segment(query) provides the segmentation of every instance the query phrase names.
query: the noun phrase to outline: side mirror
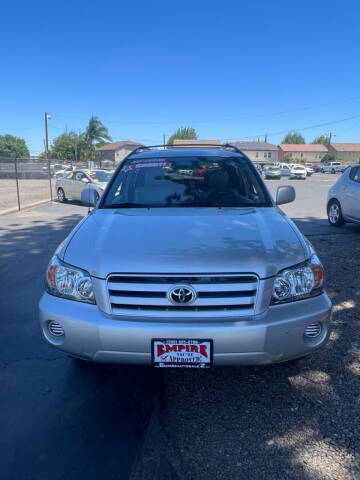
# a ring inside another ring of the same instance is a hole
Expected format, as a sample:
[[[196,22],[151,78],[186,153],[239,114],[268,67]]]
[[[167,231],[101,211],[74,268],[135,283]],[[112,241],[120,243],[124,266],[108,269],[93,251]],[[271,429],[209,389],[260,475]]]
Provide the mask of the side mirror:
[[[294,201],[296,196],[294,187],[290,186],[281,186],[277,188],[276,201],[276,205],[280,205],[293,202]]]
[[[91,188],[85,188],[81,193],[81,201],[84,205],[89,206],[95,206],[97,202],[96,201],[96,190]]]

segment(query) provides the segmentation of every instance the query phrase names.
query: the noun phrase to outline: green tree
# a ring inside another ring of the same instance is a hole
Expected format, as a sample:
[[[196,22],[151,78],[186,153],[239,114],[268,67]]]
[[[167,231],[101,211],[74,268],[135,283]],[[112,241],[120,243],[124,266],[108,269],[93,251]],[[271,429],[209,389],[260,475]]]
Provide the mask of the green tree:
[[[281,143],[286,144],[304,144],[306,143],[304,137],[300,134],[296,132],[292,132],[294,133],[288,133],[284,138]]]
[[[172,134],[168,140],[167,145],[172,145],[175,139],[195,140],[199,139],[195,129],[191,127],[181,127],[175,131],[174,134]]]
[[[330,141],[330,136],[326,134],[319,136],[314,139],[311,143],[314,144],[321,144],[326,146],[329,145]]]
[[[86,143],[84,138],[84,134],[79,134],[73,131],[65,132],[60,135],[53,140],[50,150],[49,155],[50,158],[72,163],[74,162],[78,162],[84,159],[84,156],[86,148]]]
[[[0,157],[15,158],[22,158],[29,157],[30,153],[26,143],[24,139],[8,134],[0,135]]]
[[[90,160],[93,160],[94,148],[93,144],[96,142],[101,143],[99,142],[110,141],[112,140],[107,128],[101,122],[98,117],[92,116],[90,119],[85,131],[84,136],[85,141],[88,147]]]

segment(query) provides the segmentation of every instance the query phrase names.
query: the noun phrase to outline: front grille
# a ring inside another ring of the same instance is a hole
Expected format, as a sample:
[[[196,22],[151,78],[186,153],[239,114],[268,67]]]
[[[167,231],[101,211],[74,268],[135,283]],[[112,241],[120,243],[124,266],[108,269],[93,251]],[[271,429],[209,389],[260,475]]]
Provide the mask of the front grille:
[[[146,275],[142,274],[136,275],[113,274],[109,277],[107,283],[110,303],[113,315],[142,315],[167,317],[173,315],[179,317],[184,317],[193,315],[206,317],[227,315],[231,316],[238,315],[242,316],[254,314],[258,284],[258,276],[246,274],[192,275]],[[192,287],[196,294],[196,298],[191,304],[173,304],[168,297],[169,290],[180,285]]]

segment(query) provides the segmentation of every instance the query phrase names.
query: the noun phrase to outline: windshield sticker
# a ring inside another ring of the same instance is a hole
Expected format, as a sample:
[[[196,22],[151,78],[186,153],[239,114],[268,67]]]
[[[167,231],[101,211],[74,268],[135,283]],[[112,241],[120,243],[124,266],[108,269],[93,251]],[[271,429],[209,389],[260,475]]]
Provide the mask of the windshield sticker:
[[[97,178],[93,178],[93,182],[98,183],[99,181]]]
[[[114,172],[114,170],[106,170],[105,173],[109,174],[113,174]]]
[[[151,159],[151,161],[132,162],[132,164],[123,168],[123,171],[127,172],[133,170],[143,168],[155,167],[162,168],[171,166],[170,162],[167,162],[163,160],[157,160]]]

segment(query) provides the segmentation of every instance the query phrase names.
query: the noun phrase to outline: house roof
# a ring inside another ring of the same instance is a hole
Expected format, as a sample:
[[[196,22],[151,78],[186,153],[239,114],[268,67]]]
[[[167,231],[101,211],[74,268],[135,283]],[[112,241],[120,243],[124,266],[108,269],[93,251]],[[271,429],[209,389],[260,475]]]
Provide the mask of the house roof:
[[[321,144],[279,144],[279,149],[284,152],[293,152],[297,153],[306,152],[326,153],[328,152],[327,147]]]
[[[278,147],[275,145],[265,142],[252,141],[248,142],[239,141],[237,142],[232,142],[233,145],[237,146],[240,150],[247,151],[278,151]]]
[[[331,143],[330,146],[339,152],[359,152],[360,150],[360,143]]]
[[[180,146],[184,145],[196,147],[203,147],[203,149],[205,145],[209,145],[211,148],[211,145],[218,146],[222,143],[218,140],[198,140],[174,139],[173,144],[174,145],[179,147]]]
[[[128,140],[124,140],[126,141],[122,141],[105,144],[105,145],[96,149],[96,151],[102,151],[117,150],[122,148],[127,145],[136,148],[136,146],[141,146],[141,144],[139,143]]]

